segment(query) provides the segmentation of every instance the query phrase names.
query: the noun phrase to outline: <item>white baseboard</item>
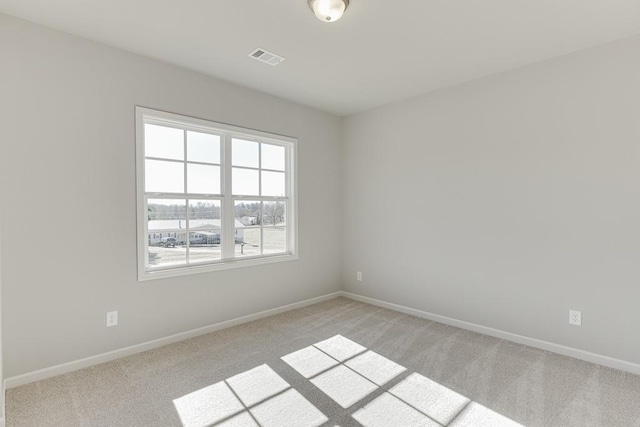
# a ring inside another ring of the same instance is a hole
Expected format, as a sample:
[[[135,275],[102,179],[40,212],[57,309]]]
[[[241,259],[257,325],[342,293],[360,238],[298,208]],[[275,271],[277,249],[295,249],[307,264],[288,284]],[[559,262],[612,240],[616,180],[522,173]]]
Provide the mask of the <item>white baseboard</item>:
[[[640,365],[630,362],[558,344],[524,336],[488,327],[435,314],[420,310],[351,293],[342,290],[341,295],[354,300],[389,309],[422,318],[480,333],[509,341],[552,352],[608,367],[628,372],[633,374],[640,375]]]
[[[4,384],[7,389],[38,381],[85,368],[146,351],[177,342],[235,326],[257,320],[338,297],[342,295],[341,291],[282,306],[207,326],[120,349],[43,369],[23,374],[5,379]]]
[[[446,324],[513,342],[572,357],[616,369],[640,375],[640,365],[630,362],[569,347],[492,328],[443,316],[412,308],[343,291],[339,291],[325,295],[286,305],[177,334],[97,355],[4,379],[4,390],[63,374],[157,348],[166,345],[253,321],[338,297],[343,296],[358,301]],[[4,427],[4,419],[0,418],[0,427]]]

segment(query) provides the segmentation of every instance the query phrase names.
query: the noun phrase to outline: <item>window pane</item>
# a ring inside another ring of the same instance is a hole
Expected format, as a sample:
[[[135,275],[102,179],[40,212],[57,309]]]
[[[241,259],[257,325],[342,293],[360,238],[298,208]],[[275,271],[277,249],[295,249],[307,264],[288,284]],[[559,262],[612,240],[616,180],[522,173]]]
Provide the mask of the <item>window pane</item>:
[[[278,172],[274,172],[262,171],[262,196],[272,196],[285,197],[285,173]]]
[[[235,212],[235,227],[240,228],[244,226],[253,226],[261,224],[261,203],[258,201],[236,201],[234,206]]]
[[[259,195],[259,178],[258,171],[245,169],[233,168],[232,173],[232,193],[235,195]]]
[[[183,163],[152,160],[145,160],[145,191],[156,193],[184,193],[184,170]]]
[[[220,136],[189,131],[187,133],[187,160],[191,161],[220,164]]]
[[[259,168],[259,144],[256,142],[242,140],[233,138],[232,143],[233,143],[232,150],[232,162],[233,166],[242,166]]]
[[[148,229],[150,236],[154,233],[156,234],[160,231],[165,230],[175,230],[186,229],[186,201],[183,199],[148,199],[147,206]],[[153,241],[149,241],[150,246],[158,243],[161,236],[155,236]],[[163,237],[167,237],[165,233]]]
[[[197,227],[206,228],[214,227],[220,229],[221,207],[221,202],[218,200],[204,200],[192,199],[189,203],[189,208],[190,228],[193,229]],[[202,227],[202,224],[208,224],[208,226]]]
[[[265,227],[263,230],[264,245],[263,252],[264,254],[268,254],[281,253],[286,252],[287,248],[286,241],[286,227]]]
[[[147,251],[148,263],[150,268],[156,268],[165,266],[185,264],[186,260],[185,234],[177,230],[186,229],[186,201],[182,199],[150,199],[147,201],[148,235],[148,246]]]
[[[148,255],[148,264],[150,268],[158,268],[168,266],[186,265],[186,247],[183,245],[177,245],[175,246],[148,246],[147,257]]]
[[[220,245],[220,229],[210,229],[207,230],[190,231],[189,236],[189,243],[191,247],[203,246]]]
[[[221,259],[221,202],[218,200],[199,200],[195,199],[189,201],[189,227],[190,231],[189,240],[190,245],[189,250],[189,262],[194,263],[212,261]]]
[[[260,228],[251,228],[249,229],[236,229],[236,235],[235,256],[237,257],[261,255],[261,243],[260,245],[261,237],[260,238],[261,232]]]
[[[179,160],[184,160],[184,132],[183,130],[149,124],[145,124],[145,156]]]
[[[265,169],[270,169],[284,171],[285,169],[285,147],[268,144],[262,144],[261,152],[262,158],[262,163],[261,167]]]
[[[194,263],[212,261],[221,259],[221,235],[219,229],[209,229],[190,233],[189,260],[190,263]]]
[[[265,225],[285,225],[285,211],[286,203],[284,202],[278,201],[276,202],[264,202],[263,208],[262,223]]]
[[[187,185],[189,193],[206,194],[220,194],[220,167],[196,164],[187,164]]]

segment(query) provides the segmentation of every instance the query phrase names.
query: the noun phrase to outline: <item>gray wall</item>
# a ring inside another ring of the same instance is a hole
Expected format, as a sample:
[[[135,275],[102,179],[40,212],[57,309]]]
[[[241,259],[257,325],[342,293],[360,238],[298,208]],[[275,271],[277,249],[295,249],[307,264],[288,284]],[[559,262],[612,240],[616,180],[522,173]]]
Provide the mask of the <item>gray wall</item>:
[[[9,377],[294,302],[336,291],[341,287],[340,213],[341,171],[341,120],[334,116],[188,71],[0,14],[0,118],[0,188],[2,200],[2,270],[5,359],[5,377]],[[299,138],[299,261],[138,283],[136,279],[136,219],[134,123],[134,105],[139,105]],[[120,326],[108,329],[104,326],[106,310],[119,310]],[[275,71],[265,65],[265,73]]]
[[[640,364],[640,268],[640,38],[636,37],[351,116],[345,120],[344,177],[344,222],[343,283],[347,291]],[[583,327],[568,325],[569,308],[583,311]],[[364,282],[356,282],[356,271],[364,272]]]
[[[3,371],[3,352],[2,321],[2,245],[1,226],[0,229],[0,427],[4,427],[4,423],[5,397],[4,378]],[[2,199],[0,196],[0,225],[1,223],[2,203]]]

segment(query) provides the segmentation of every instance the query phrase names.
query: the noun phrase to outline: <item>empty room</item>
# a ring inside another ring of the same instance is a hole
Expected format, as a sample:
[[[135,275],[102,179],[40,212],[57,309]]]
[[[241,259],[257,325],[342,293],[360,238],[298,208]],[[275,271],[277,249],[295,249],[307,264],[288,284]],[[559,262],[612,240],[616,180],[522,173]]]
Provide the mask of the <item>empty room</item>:
[[[640,426],[640,3],[636,0],[488,1],[452,0],[219,0],[197,1],[0,0],[0,427],[185,427]]]

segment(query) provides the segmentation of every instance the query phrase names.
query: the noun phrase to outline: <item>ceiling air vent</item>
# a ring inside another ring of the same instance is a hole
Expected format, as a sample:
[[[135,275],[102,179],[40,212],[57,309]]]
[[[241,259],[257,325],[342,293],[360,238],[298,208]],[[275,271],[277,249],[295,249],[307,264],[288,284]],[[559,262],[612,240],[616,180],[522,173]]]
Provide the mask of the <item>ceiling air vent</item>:
[[[286,59],[285,58],[260,48],[257,48],[248,55],[250,57],[266,63],[272,66],[276,66]]]

